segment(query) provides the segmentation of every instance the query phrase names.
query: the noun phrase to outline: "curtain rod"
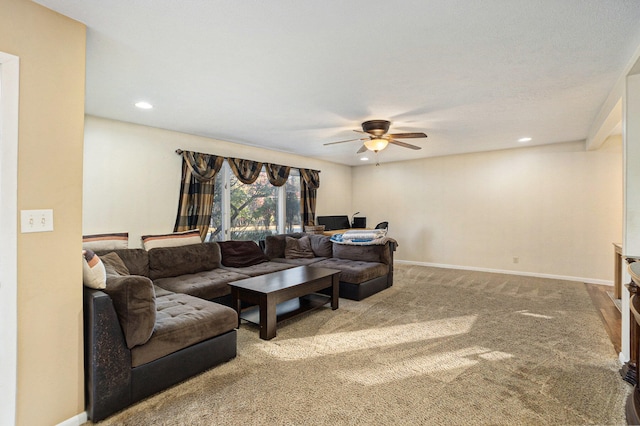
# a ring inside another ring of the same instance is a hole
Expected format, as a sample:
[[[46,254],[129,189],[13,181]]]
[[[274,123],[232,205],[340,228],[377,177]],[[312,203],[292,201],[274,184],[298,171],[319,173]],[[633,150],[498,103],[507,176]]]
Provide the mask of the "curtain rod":
[[[182,155],[183,152],[185,152],[181,149],[176,149],[175,152],[178,155]],[[290,167],[298,169],[300,169],[300,167],[296,167],[290,166]],[[319,170],[313,170],[319,173],[322,172]],[[226,159],[229,157],[223,157]],[[314,169],[309,169],[312,170]],[[253,161],[252,159],[251,161]]]

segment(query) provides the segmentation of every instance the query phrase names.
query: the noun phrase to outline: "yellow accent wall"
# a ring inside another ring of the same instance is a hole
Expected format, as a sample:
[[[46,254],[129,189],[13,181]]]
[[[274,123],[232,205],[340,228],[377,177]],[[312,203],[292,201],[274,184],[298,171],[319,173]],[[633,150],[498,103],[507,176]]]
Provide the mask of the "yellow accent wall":
[[[0,5],[0,51],[20,57],[19,132],[18,161],[18,209],[54,209],[54,232],[18,235],[18,307],[17,401],[16,420],[18,425],[52,425],[66,420],[84,412],[82,336],[82,282],[81,263],[82,179],[86,31],[84,25],[49,10],[27,0],[1,0]]]

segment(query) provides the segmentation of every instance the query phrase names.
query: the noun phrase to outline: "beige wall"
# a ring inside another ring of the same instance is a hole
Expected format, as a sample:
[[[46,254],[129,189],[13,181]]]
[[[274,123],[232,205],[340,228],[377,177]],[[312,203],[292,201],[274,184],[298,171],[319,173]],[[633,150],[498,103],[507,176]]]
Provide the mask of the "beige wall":
[[[320,169],[322,182],[318,197],[318,214],[349,214],[359,210],[371,226],[383,220],[390,221],[390,234],[400,242],[396,259],[413,262],[565,277],[607,283],[613,279],[612,242],[622,240],[622,154],[620,137],[611,138],[599,151],[586,151],[582,142],[433,158],[353,168],[282,153],[153,128],[88,116],[85,121],[84,198],[83,233],[130,232],[130,247],[138,247],[140,234],[171,232],[175,220],[181,161],[174,152],[177,148]]]
[[[20,57],[20,73],[18,171],[18,209],[54,209],[54,232],[31,234],[18,234],[18,324],[17,423],[23,425],[51,425],[68,419],[84,411],[82,340],[81,257],[81,217],[85,42],[85,29],[83,25],[61,16],[26,0],[3,0],[0,4],[0,50]]]
[[[85,183],[83,229],[85,234],[108,232],[129,232],[130,247],[140,247],[140,235],[172,232],[176,217],[181,173],[181,158],[174,153],[177,148],[181,149],[235,157],[321,170],[321,185],[318,191],[317,214],[351,214],[351,167],[269,150],[226,142],[165,130],[88,116],[85,121],[85,138],[84,179]]]
[[[396,259],[416,262],[589,279],[594,282],[611,281],[613,277],[613,259],[612,242],[620,242],[622,237],[622,153],[620,137],[615,137],[599,150],[586,152],[583,143],[572,143],[472,154],[430,158],[412,161],[354,168],[353,174],[354,196],[353,209],[365,215],[371,225],[384,220],[390,221],[390,235],[400,241]],[[519,263],[513,263],[513,257],[519,257]]]

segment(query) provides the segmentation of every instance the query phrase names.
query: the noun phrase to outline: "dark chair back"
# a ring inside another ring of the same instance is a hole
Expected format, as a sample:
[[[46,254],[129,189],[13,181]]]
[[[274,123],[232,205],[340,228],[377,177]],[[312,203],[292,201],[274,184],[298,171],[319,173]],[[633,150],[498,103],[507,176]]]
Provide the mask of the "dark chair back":
[[[353,217],[353,221],[352,226],[354,228],[366,228],[366,217]]]
[[[388,229],[388,223],[387,221],[383,221],[385,222],[378,223],[375,228],[376,229]]]

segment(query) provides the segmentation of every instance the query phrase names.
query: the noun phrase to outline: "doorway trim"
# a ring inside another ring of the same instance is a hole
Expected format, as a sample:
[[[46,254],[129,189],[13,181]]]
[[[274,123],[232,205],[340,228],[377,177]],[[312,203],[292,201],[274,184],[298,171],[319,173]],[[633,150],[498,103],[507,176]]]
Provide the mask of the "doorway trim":
[[[2,316],[0,323],[0,357],[0,375],[3,379],[0,382],[0,424],[15,424],[17,387],[17,189],[19,88],[19,57],[0,52],[0,260],[0,309]]]

